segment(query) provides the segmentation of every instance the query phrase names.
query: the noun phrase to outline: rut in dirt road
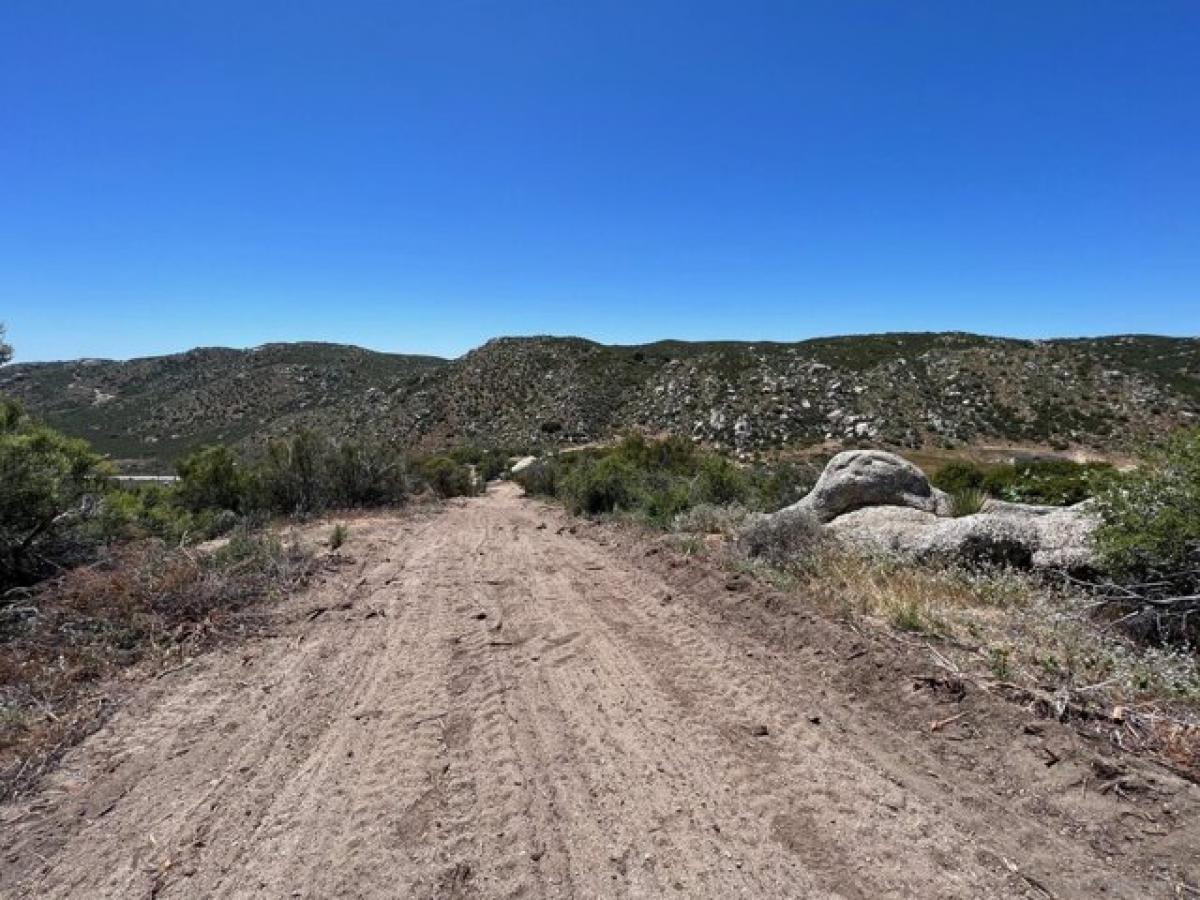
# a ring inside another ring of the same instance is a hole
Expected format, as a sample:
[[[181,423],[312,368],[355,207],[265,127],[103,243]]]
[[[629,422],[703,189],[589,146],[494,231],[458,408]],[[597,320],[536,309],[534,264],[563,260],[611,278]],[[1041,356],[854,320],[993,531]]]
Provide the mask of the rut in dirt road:
[[[1146,790],[1127,800],[1079,787],[1090,757],[1050,767],[1032,751],[1019,714],[986,697],[969,706],[975,724],[960,735],[929,734],[928,721],[945,713],[944,700],[913,691],[908,667],[867,638],[790,607],[751,613],[745,585],[618,541],[599,529],[573,535],[563,514],[501,485],[484,498],[455,502],[428,516],[379,517],[355,523],[345,551],[352,561],[282,608],[280,634],[203,659],[191,669],[151,685],[104,729],[70,755],[38,796],[1,811],[4,897],[881,897],[1169,897],[1200,879],[1197,790],[1148,766],[1131,770]],[[1070,744],[1068,731],[1050,723],[1050,736]],[[842,640],[862,643],[854,655],[836,649]]]

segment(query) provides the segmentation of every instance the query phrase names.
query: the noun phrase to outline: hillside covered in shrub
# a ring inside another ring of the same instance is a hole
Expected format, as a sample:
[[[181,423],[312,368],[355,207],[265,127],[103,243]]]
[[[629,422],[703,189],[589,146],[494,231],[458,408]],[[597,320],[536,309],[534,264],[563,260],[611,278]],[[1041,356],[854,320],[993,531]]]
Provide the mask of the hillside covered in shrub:
[[[630,427],[677,435],[741,454],[835,441],[910,448],[941,447],[996,441],[1107,450],[1127,450],[1142,437],[1200,422],[1200,339],[1140,336],[1034,341],[945,333],[868,335],[782,343],[664,341],[640,346],[608,346],[577,338],[499,338],[455,360],[386,354],[330,344],[276,344],[245,351],[212,349],[124,362],[99,360],[13,365],[0,369],[0,392],[13,396],[45,422],[73,436],[86,437],[101,453],[166,471],[171,462],[207,443],[257,447],[300,426],[340,439],[380,440],[429,449],[467,443],[530,448],[568,446],[610,437]]]

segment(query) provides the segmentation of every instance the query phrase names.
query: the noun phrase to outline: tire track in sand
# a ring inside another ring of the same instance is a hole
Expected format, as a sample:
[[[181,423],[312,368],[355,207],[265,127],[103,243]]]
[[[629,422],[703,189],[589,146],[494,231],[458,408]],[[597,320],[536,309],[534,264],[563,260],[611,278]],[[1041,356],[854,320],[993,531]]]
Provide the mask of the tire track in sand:
[[[955,770],[911,740],[904,709],[878,714],[854,704],[854,691],[813,652],[782,656],[713,613],[713,598],[691,596],[603,544],[554,527],[567,522],[557,510],[521,499],[507,485],[478,500],[451,502],[425,519],[381,516],[355,523],[345,552],[356,559],[279,608],[281,635],[207,657],[181,676],[153,685],[66,760],[39,796],[2,811],[0,894],[6,897],[482,897],[1037,897],[1039,889],[1001,862],[1016,859],[1058,898],[1168,896],[1167,885],[1098,850],[1004,799],[989,773]],[[1196,825],[1196,790],[1175,785],[1175,814]]]

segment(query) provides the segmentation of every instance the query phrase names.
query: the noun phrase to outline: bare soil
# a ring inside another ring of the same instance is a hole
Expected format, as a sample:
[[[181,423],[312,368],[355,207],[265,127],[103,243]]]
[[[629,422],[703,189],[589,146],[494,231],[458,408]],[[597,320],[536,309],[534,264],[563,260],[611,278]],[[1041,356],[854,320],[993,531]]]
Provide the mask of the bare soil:
[[[429,514],[358,519],[342,552],[343,563],[279,606],[276,631],[140,686],[128,704],[63,762],[35,795],[0,809],[0,894],[7,897],[964,897],[1146,898],[1200,895],[1200,789],[1150,762],[1121,756],[1059,724],[947,676],[925,651],[827,619],[799,599],[613,529],[579,523],[507,486]]]

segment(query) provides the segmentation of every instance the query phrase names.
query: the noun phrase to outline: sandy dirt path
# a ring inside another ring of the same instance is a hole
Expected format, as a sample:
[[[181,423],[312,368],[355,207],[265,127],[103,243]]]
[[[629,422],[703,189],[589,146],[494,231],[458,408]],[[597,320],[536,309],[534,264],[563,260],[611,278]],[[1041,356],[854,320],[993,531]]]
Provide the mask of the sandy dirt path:
[[[1200,798],[1195,787],[1137,761],[1104,762],[1071,731],[988,696],[963,695],[930,677],[929,663],[754,585],[604,529],[581,525],[505,486],[427,515],[371,518],[352,524],[343,564],[279,609],[279,631],[146,685],[112,721],[73,752],[36,796],[0,811],[0,894],[39,898],[330,897],[1185,897],[1200,878]],[[928,723],[961,713],[934,733]],[[1107,773],[1122,789],[1101,791]]]

